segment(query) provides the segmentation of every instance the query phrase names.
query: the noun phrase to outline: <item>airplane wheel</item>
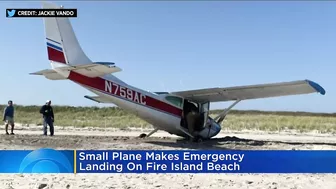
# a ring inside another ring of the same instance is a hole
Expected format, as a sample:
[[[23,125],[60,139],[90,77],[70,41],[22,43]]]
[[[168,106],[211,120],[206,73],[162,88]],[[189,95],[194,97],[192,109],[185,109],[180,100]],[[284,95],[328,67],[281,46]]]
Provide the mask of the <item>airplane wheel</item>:
[[[203,141],[202,137],[198,137],[194,139],[194,142],[201,143],[199,142],[203,142]]]
[[[141,138],[145,138],[147,135],[144,133],[143,133],[138,136]]]

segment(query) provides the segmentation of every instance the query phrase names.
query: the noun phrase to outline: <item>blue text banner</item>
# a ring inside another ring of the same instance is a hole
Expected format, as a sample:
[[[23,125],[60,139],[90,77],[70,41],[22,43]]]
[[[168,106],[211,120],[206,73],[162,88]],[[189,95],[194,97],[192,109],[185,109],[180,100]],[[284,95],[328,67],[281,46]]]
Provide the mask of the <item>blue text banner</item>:
[[[207,150],[64,150],[44,149],[34,150],[0,150],[0,173],[103,173],[336,173],[336,151],[315,151],[267,150],[240,150],[223,150],[219,151]]]
[[[208,150],[172,151],[168,150],[154,151],[76,151],[76,172],[79,173],[336,173],[336,151],[255,151],[214,151]]]

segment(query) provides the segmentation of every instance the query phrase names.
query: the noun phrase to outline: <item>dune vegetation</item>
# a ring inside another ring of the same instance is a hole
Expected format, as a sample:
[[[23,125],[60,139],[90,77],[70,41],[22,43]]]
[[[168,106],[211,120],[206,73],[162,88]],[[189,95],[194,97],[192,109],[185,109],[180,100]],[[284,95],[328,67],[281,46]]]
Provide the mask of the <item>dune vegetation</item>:
[[[252,130],[278,131],[289,130],[296,130],[302,132],[308,132],[314,130],[324,133],[336,133],[336,114],[299,112],[272,112],[248,110],[232,110],[223,123],[223,129],[236,130],[243,130],[247,129]],[[134,115],[128,113],[117,107],[106,107],[102,108],[96,107],[82,107],[60,106],[53,106],[55,114],[55,125],[60,126],[91,127],[111,127],[120,128],[141,127],[143,128],[152,126]],[[15,105],[15,122],[27,125],[41,125],[42,123],[41,115],[39,113],[40,106],[25,106]],[[214,110],[210,112],[213,117],[222,110]],[[4,110],[4,105],[0,105],[0,109]]]

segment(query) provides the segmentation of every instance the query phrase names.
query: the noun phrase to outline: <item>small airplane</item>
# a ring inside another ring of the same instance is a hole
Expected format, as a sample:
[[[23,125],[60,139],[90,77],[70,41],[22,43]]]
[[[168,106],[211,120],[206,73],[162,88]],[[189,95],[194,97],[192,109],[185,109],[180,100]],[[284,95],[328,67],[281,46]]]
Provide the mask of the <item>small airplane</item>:
[[[238,103],[243,100],[284,96],[314,93],[317,92],[324,95],[326,91],[318,84],[309,80],[304,80],[276,83],[234,87],[220,88],[211,88],[194,90],[171,92],[149,92],[132,86],[117,78],[112,74],[122,70],[112,62],[92,62],[86,55],[82,49],[76,37],[71,24],[68,18],[61,17],[53,18],[49,17],[44,19],[45,31],[48,58],[51,64],[51,69],[42,70],[31,74],[36,75],[41,75],[50,80],[69,80],[83,87],[96,94],[98,96],[83,96],[98,103],[110,103],[115,105],[136,115],[151,124],[155,129],[148,134],[141,134],[140,137],[149,137],[160,129],[168,133],[198,141],[206,140],[216,136],[221,130],[221,123],[232,108]],[[222,101],[234,101],[234,103],[214,118],[209,117],[210,102],[220,102]],[[196,134],[190,132],[186,119],[192,108],[194,112],[198,115],[188,123],[194,122],[193,128]],[[60,9],[64,8],[47,2],[43,2],[43,8]]]

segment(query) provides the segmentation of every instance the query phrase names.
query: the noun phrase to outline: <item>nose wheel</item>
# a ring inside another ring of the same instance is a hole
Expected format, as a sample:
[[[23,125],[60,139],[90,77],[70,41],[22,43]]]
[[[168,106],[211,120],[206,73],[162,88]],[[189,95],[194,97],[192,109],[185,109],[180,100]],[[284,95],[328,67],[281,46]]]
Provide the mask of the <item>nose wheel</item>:
[[[196,139],[196,142],[199,143],[203,142],[203,138],[200,137]]]
[[[200,143],[204,141],[205,140],[201,137],[196,137],[191,140],[191,141],[196,143]]]

